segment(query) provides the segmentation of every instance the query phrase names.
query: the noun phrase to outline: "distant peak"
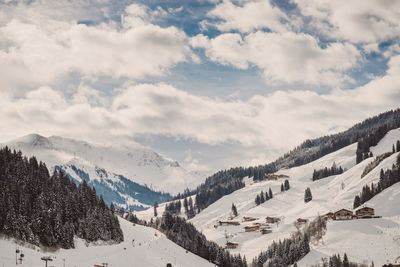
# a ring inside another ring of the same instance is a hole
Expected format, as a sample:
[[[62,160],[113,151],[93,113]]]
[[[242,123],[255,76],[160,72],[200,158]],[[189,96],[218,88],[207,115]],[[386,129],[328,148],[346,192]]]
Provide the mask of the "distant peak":
[[[45,147],[49,148],[52,147],[51,143],[48,138],[38,134],[30,134],[26,136],[25,140],[20,140],[23,141],[24,141],[34,147]]]

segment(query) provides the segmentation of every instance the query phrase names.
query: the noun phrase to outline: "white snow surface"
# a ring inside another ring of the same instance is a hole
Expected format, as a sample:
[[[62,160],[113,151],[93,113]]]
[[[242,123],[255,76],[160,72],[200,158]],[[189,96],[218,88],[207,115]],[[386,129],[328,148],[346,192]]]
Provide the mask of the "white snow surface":
[[[84,166],[86,170],[100,168],[104,168],[107,172],[125,176],[127,178],[137,183],[145,185],[158,191],[163,191],[175,194],[181,192],[187,188],[193,188],[202,182],[204,177],[198,176],[184,169],[178,162],[165,157],[149,149],[138,144],[120,145],[111,145],[91,144],[87,142],[70,139],[56,136],[44,137],[37,134],[31,134],[2,144],[2,147],[6,145],[13,149],[20,150],[27,156],[35,156],[40,160],[46,163],[47,166],[52,168],[56,165],[77,164],[80,166]],[[95,175],[90,179],[96,179]]]
[[[246,186],[222,198],[208,207],[190,220],[207,238],[216,242],[223,247],[227,240],[239,243],[239,248],[230,250],[246,256],[249,262],[270,244],[275,241],[288,237],[296,230],[293,223],[298,218],[303,218],[311,220],[330,211],[334,212],[342,208],[353,210],[354,197],[360,193],[364,185],[378,182],[380,169],[390,169],[395,162],[398,152],[387,158],[361,180],[361,174],[365,167],[375,158],[370,158],[356,165],[356,150],[357,144],[355,143],[303,166],[278,171],[278,173],[288,175],[291,189],[280,193],[280,187],[284,180],[268,181],[253,183],[252,179],[245,178]],[[329,221],[327,233],[322,240],[311,245],[311,252],[298,262],[298,266],[308,266],[316,263],[323,257],[328,257],[336,253],[347,253],[350,260],[361,263],[366,260],[369,264],[373,260],[376,266],[380,266],[388,262],[400,261],[400,184],[395,184],[382,192],[363,205],[375,208],[375,214],[383,216],[382,218],[353,220],[349,221]],[[400,137],[400,130],[396,129],[389,132],[376,147],[371,149],[375,156],[392,150],[392,146]],[[273,233],[262,235],[259,231],[251,232],[244,232],[244,226],[251,225],[256,222],[264,223],[267,216],[282,218],[280,223],[270,225]],[[343,174],[332,176],[313,182],[312,177],[313,170],[331,166],[334,163],[346,170]],[[240,226],[222,226],[214,227],[219,220],[226,220],[230,217],[232,203],[236,204],[239,216],[233,219],[240,222]],[[275,197],[258,206],[254,202],[256,195],[262,191],[266,192],[270,187]],[[304,192],[307,187],[311,189],[313,200],[304,204]],[[259,218],[252,222],[242,222],[243,216],[249,216]],[[150,215],[139,211],[138,216],[146,217]]]
[[[40,258],[44,256],[50,256],[54,260],[47,266],[63,266],[63,259],[65,259],[65,267],[91,267],[97,264],[108,263],[108,267],[162,267],[169,263],[173,266],[183,266],[187,267],[192,266],[215,266],[200,257],[189,252],[166,238],[164,234],[152,228],[133,224],[125,220],[120,218],[121,227],[124,233],[124,242],[112,245],[104,244],[91,244],[87,245],[82,239],[75,239],[76,248],[67,250],[62,249],[52,252],[47,252],[42,249],[30,245],[18,246],[25,256],[22,264],[17,266],[26,267],[41,267],[45,264]],[[0,266],[5,267],[15,266],[15,255],[16,243],[12,240],[0,239]]]

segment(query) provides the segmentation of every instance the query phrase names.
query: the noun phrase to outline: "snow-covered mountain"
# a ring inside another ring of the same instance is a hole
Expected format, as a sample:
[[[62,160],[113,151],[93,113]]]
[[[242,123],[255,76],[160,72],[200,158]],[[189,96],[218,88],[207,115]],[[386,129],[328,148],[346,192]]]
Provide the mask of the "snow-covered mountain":
[[[245,256],[250,261],[262,251],[266,250],[271,243],[291,236],[296,230],[294,223],[298,218],[311,220],[330,211],[334,212],[342,208],[353,210],[354,197],[360,193],[365,185],[376,184],[380,178],[380,170],[391,169],[398,156],[399,152],[393,154],[385,159],[362,179],[361,175],[366,166],[380,154],[392,151],[392,147],[400,138],[400,129],[396,129],[387,133],[385,137],[375,147],[371,147],[374,157],[369,158],[356,165],[356,154],[357,144],[352,144],[306,165],[281,170],[276,173],[289,176],[290,187],[288,191],[281,192],[281,185],[283,180],[255,182],[250,178],[245,178],[245,187],[221,198],[196,215],[190,222],[210,240],[214,241],[223,246],[229,241],[238,243],[239,247],[231,250]],[[309,266],[317,263],[323,258],[328,258],[334,254],[342,254],[347,253],[349,260],[360,263],[365,261],[369,264],[374,261],[375,266],[381,266],[386,263],[400,263],[400,184],[396,183],[362,205],[374,208],[375,214],[383,218],[364,219],[344,221],[328,221],[327,232],[319,242],[311,244],[311,252],[298,262],[298,266]],[[245,232],[244,227],[257,223],[265,224],[266,216],[281,218],[280,224],[270,224],[272,233],[262,235],[259,231],[251,232]],[[346,170],[343,174],[331,176],[312,182],[313,169],[330,168],[334,163]],[[241,225],[221,226],[216,227],[218,220],[225,221],[230,219],[232,202],[236,205],[239,215],[234,220],[239,221]],[[260,205],[256,205],[254,200],[261,191],[266,192],[270,187],[273,191],[274,197]],[[303,202],[306,187],[311,189],[313,199],[307,203]],[[137,213],[140,218],[149,219],[152,215],[148,209]],[[251,222],[243,222],[243,216],[258,218]],[[158,214],[162,214],[165,204],[159,206]]]
[[[51,251],[40,248],[32,245],[18,246],[24,255],[24,259],[23,263],[17,265],[23,267],[34,267],[43,266],[44,262],[40,259],[44,256],[52,258],[52,262],[49,262],[49,266],[87,266],[102,265],[107,262],[109,267],[121,267],[140,266],[153,267],[166,266],[168,262],[174,266],[214,266],[214,265],[168,240],[164,234],[152,228],[139,225],[135,225],[119,217],[124,236],[124,242],[112,245],[104,243],[94,244],[88,244],[83,240],[76,238],[74,249],[62,249]],[[12,240],[4,239],[0,239],[0,266],[7,267],[15,266],[15,251],[17,244]]]
[[[170,195],[161,192],[176,193],[181,192],[186,188],[195,186],[202,181],[200,177],[194,175],[182,168],[178,162],[167,158],[147,148],[137,144],[121,145],[99,145],[56,136],[46,137],[36,134],[31,134],[3,144],[13,149],[20,150],[27,156],[35,156],[49,167],[64,170],[77,184],[84,180],[96,188],[97,192],[103,195],[106,202],[112,202],[136,210],[145,208],[157,201],[161,202],[166,200]]]

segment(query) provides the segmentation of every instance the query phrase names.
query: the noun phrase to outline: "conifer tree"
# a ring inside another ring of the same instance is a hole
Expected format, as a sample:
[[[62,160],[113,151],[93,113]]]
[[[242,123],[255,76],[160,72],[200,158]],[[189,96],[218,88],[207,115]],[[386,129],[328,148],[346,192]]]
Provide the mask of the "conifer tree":
[[[260,196],[260,204],[261,204],[265,202],[265,199],[263,191],[261,191]]]
[[[356,208],[360,206],[361,204],[361,200],[359,196],[357,195],[354,200],[353,207],[354,208]]]
[[[286,179],[284,182],[284,188],[286,191],[290,189],[290,185],[288,180]]]
[[[309,187],[305,189],[305,191],[304,202],[306,203],[312,200],[312,196],[310,188]]]
[[[157,212],[158,202],[156,201],[153,206],[154,208],[154,217],[157,217],[158,213]]]
[[[272,199],[273,198],[273,194],[271,188],[269,188],[269,199]]]
[[[234,204],[233,202],[232,204],[232,209],[231,207],[232,213],[232,215],[235,217],[239,216],[238,215],[237,209],[235,205]]]
[[[349,261],[346,253],[345,252],[343,259],[343,267],[349,267]]]

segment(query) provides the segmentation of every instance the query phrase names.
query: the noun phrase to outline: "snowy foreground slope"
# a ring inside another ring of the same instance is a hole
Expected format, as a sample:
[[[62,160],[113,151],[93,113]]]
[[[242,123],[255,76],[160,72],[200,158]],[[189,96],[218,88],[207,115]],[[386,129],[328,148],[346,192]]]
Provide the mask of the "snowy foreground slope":
[[[44,256],[51,256],[54,260],[47,266],[63,266],[63,259],[65,259],[65,267],[87,267],[96,264],[108,263],[108,267],[152,267],[162,267],[171,262],[172,266],[215,266],[203,259],[189,252],[166,238],[165,235],[155,229],[138,225],[133,226],[133,224],[123,219],[119,219],[124,235],[124,242],[116,245],[92,245],[86,246],[84,240],[76,240],[76,248],[67,250],[61,249],[55,252],[45,252],[36,247],[19,246],[25,255],[25,260],[21,267],[40,267],[44,266],[44,262],[39,259]],[[15,252],[16,246],[14,242],[9,240],[0,239],[0,266],[5,267],[15,266]]]
[[[253,183],[252,179],[247,178],[245,187],[222,198],[202,211],[190,220],[207,238],[216,242],[223,247],[227,241],[240,243],[238,248],[230,250],[246,256],[249,262],[271,243],[290,236],[296,229],[293,223],[299,218],[311,220],[330,211],[334,212],[343,208],[352,210],[354,197],[360,193],[364,185],[378,182],[380,169],[390,169],[395,162],[398,152],[387,158],[361,180],[361,174],[365,167],[375,158],[368,158],[356,166],[356,152],[357,144],[353,144],[338,151],[334,152],[306,165],[282,170],[277,173],[289,175],[290,190],[284,192],[280,191],[282,180]],[[400,261],[400,184],[396,184],[382,192],[363,205],[375,208],[375,213],[383,218],[353,220],[349,221],[329,221],[326,234],[318,244],[311,244],[311,252],[299,262],[297,266],[306,266],[317,263],[322,257],[328,257],[335,253],[342,253],[346,252],[350,260],[361,263],[365,260],[369,263],[373,260],[376,267],[388,262]],[[385,152],[392,151],[392,146],[400,137],[400,130],[396,129],[389,132],[376,147],[370,148],[375,156]],[[243,228],[257,222],[264,223],[267,216],[281,218],[281,223],[271,225],[272,233],[263,235],[259,231],[251,232],[245,232]],[[334,162],[337,166],[347,170],[343,174],[332,176],[313,182],[312,177],[313,170],[331,166]],[[237,208],[240,215],[232,220],[241,222],[239,226],[222,226],[214,227],[219,220],[226,221],[230,216],[232,202]],[[254,202],[256,195],[262,191],[266,192],[270,187],[275,197],[258,206]],[[307,187],[311,188],[313,200],[304,204],[304,192]],[[148,218],[152,216],[152,209],[137,213],[140,218]],[[243,215],[258,218],[258,220],[250,222],[243,222]],[[164,207],[160,205],[158,213],[162,214]]]
[[[202,181],[199,177],[193,175],[180,166],[178,162],[168,159],[149,149],[138,145],[120,146],[116,145],[112,146],[90,144],[86,142],[54,136],[47,138],[36,134],[32,134],[1,145],[6,145],[13,149],[20,150],[27,156],[35,156],[53,170],[55,168],[64,170],[76,183],[80,183],[84,180],[91,186],[95,187],[97,192],[102,195],[108,205],[112,202],[122,207],[133,210],[139,210],[151,206],[155,201],[162,202],[171,196],[156,191],[172,193],[182,192],[186,188],[195,186]]]

